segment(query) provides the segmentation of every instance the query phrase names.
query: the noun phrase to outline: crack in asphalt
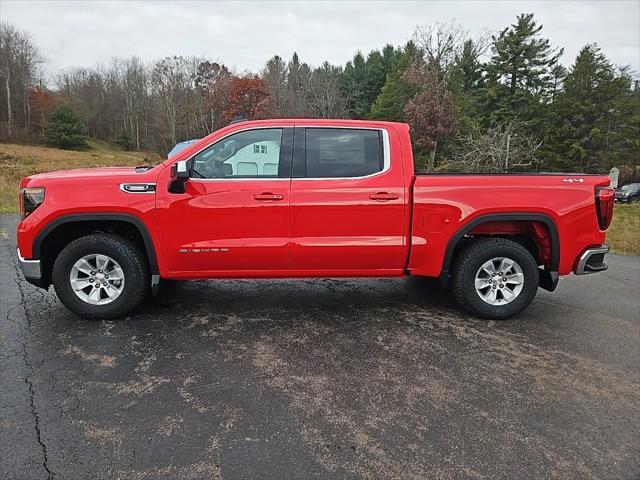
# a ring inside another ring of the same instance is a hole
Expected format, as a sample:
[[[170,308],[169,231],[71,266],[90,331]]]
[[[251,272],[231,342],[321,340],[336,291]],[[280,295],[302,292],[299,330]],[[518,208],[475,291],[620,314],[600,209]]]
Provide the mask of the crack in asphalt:
[[[35,422],[34,426],[36,431],[36,435],[37,441],[41,448],[43,455],[43,467],[47,473],[47,479],[54,479],[54,474],[50,468],[46,445],[43,440],[40,428],[40,421],[37,409],[35,403],[35,390],[29,376],[27,376],[24,381],[29,385],[31,413],[33,415]]]
[[[44,441],[40,426],[40,417],[35,400],[36,394],[34,385],[32,381],[32,377],[45,361],[43,360],[37,368],[33,364],[30,359],[26,341],[22,343],[23,355],[24,361],[30,373],[24,379],[29,391],[29,398],[31,413],[34,419],[34,426],[36,434],[36,439],[40,447],[43,457],[42,465],[47,475],[47,480],[51,480],[55,478],[55,474],[49,465],[49,459],[47,447]],[[20,281],[21,276],[17,258],[12,257],[12,261],[16,274],[14,278],[20,298],[20,304],[24,311],[27,322],[27,326],[30,336],[34,335],[32,324],[32,319],[26,303],[27,296]],[[10,321],[9,317],[14,309],[11,309],[7,314],[7,320]],[[4,237],[5,242],[10,249],[8,237]]]

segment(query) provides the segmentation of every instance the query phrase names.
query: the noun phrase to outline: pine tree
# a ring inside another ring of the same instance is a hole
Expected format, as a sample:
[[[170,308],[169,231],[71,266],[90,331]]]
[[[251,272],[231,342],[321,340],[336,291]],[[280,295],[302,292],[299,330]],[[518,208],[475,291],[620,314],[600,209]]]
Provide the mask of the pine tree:
[[[371,107],[382,88],[385,82],[387,74],[383,60],[382,54],[377,50],[373,50],[368,55],[366,61],[366,73],[362,98],[361,107],[362,118],[365,118],[369,114]]]
[[[366,99],[367,66],[365,58],[359,50],[354,56],[353,59],[346,64],[341,77],[340,84],[341,90],[344,97],[349,99],[347,108],[350,115],[354,118],[364,118],[367,112]]]
[[[309,94],[309,85],[312,73],[310,67],[305,63],[300,62],[298,54],[295,51],[287,66],[287,77],[286,81],[287,85],[287,108],[286,115],[292,117],[303,117],[307,112],[307,102]]]
[[[115,144],[121,147],[125,150],[133,150],[134,145],[133,140],[131,136],[128,131],[122,130],[116,137],[114,141]]]
[[[365,92],[363,100],[363,106],[366,110],[366,115],[370,114],[372,106],[379,95],[389,75],[395,71],[400,58],[403,52],[388,44],[382,49],[382,53],[376,50],[373,51],[368,55],[366,63],[366,75]]]
[[[58,106],[52,112],[47,126],[45,130],[45,144],[63,149],[79,149],[88,148],[87,137],[85,134],[85,128],[81,121],[72,109],[66,106]]]
[[[535,94],[545,91],[549,86],[551,80],[550,71],[564,51],[553,49],[550,45],[550,41],[539,36],[543,26],[536,24],[532,14],[519,14],[516,23],[502,30],[498,36],[493,36],[493,56],[491,60],[491,73],[496,81],[505,83],[508,87],[509,94],[514,95],[519,88]]]
[[[453,84],[457,84],[460,91],[464,93],[468,93],[481,87],[484,83],[484,75],[485,67],[480,63],[479,54],[473,40],[468,39],[464,43],[460,57],[457,59],[453,75]]]
[[[549,151],[547,163],[551,168],[566,169],[576,169],[587,172],[606,172],[615,162],[638,162],[640,151],[638,144],[639,121],[637,92],[631,90],[631,75],[625,70],[617,72],[597,45],[587,45],[581,49],[571,70],[564,81],[564,90],[558,94],[553,106],[554,124],[547,147]]]
[[[379,95],[377,97],[371,108],[369,118],[374,119],[392,121],[404,121],[404,115],[403,111],[405,106],[416,93],[417,89],[404,80],[403,76],[407,68],[412,64],[418,53],[416,45],[412,42],[408,42],[402,50],[397,62],[394,70],[388,75]]]
[[[280,56],[275,55],[268,61],[260,73],[261,78],[265,81],[270,97],[270,116],[278,118],[285,117],[287,108],[287,64]]]
[[[341,88],[345,97],[349,97],[349,114],[354,118],[367,118],[371,112],[372,106],[380,93],[389,75],[394,72],[401,56],[401,51],[388,44],[381,50],[372,50],[365,59],[361,52],[357,52],[353,59],[346,64],[341,82]]]
[[[522,14],[517,16],[516,23],[502,30],[499,35],[492,37],[493,45],[493,54],[487,68],[488,76],[488,84],[482,95],[480,109],[483,124],[487,126],[496,122],[507,122],[515,118],[529,123],[531,132],[540,135],[544,132],[544,126],[547,121],[547,113],[545,105],[553,88],[553,76],[552,72],[564,50],[551,48],[549,40],[539,37],[543,26],[537,24],[533,18],[533,14]]]
[[[450,84],[451,89],[454,95],[454,99],[460,115],[460,129],[464,132],[474,130],[479,126],[478,121],[480,117],[481,99],[486,90],[486,66],[480,60],[480,56],[484,48],[476,41],[468,39],[464,43],[460,54],[455,63]]]

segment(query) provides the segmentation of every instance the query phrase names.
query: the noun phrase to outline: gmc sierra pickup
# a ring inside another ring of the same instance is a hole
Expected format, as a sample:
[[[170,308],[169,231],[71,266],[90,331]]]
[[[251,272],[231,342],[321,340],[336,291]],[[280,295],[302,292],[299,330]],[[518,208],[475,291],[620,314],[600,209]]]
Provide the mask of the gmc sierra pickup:
[[[37,174],[20,181],[22,219],[17,230],[19,258],[26,280],[45,289],[52,283],[59,298],[72,311],[84,318],[109,318],[128,314],[163,279],[277,278],[284,277],[393,277],[412,275],[438,278],[449,287],[462,307],[478,317],[501,320],[514,316],[530,304],[539,287],[554,291],[560,275],[605,271],[605,232],[613,217],[614,194],[607,176],[575,174],[510,174],[471,175],[415,174],[408,125],[402,123],[332,120],[269,120],[234,123],[200,140],[157,166],[132,168],[97,168]]]

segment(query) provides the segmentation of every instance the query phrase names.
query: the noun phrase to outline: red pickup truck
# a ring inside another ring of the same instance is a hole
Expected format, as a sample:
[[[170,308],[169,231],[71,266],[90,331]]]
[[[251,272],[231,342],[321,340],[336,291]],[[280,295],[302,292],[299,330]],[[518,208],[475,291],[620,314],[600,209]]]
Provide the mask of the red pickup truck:
[[[506,319],[522,311],[533,299],[539,287],[554,291],[560,275],[605,271],[605,232],[613,217],[614,193],[606,176],[575,174],[535,174],[473,175],[415,174],[408,125],[389,122],[299,119],[236,122],[210,135],[155,167],[79,169],[35,175],[22,180],[20,195],[23,218],[17,229],[19,260],[27,281],[47,289],[52,282],[59,297],[70,310],[87,319],[123,316],[137,306],[149,290],[155,291],[161,279],[279,278],[284,277],[393,277],[412,275],[438,278],[449,287],[462,307],[479,318]]]

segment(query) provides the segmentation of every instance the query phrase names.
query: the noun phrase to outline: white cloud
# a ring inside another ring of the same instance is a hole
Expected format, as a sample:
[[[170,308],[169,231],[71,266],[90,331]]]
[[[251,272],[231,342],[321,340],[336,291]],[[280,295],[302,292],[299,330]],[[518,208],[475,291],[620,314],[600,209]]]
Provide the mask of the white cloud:
[[[327,1],[299,2],[87,2],[21,1],[1,0],[0,17],[31,33],[47,60],[46,72],[53,73],[63,68],[107,63],[114,57],[139,56],[147,62],[169,55],[200,55],[221,61],[240,70],[258,70],[274,53],[288,59],[296,50],[303,60],[316,65],[326,60],[342,65],[358,50],[365,52],[388,43],[399,45],[407,41],[416,25],[455,19],[472,32],[487,28],[496,31],[512,23],[518,13],[533,12],[537,20],[544,25],[542,33],[555,45],[565,48],[564,64],[571,64],[580,48],[587,43],[598,43],[613,62],[622,65],[630,64],[636,72],[640,66],[640,2],[635,0],[619,1],[461,1],[411,2],[407,1],[331,2]]]

